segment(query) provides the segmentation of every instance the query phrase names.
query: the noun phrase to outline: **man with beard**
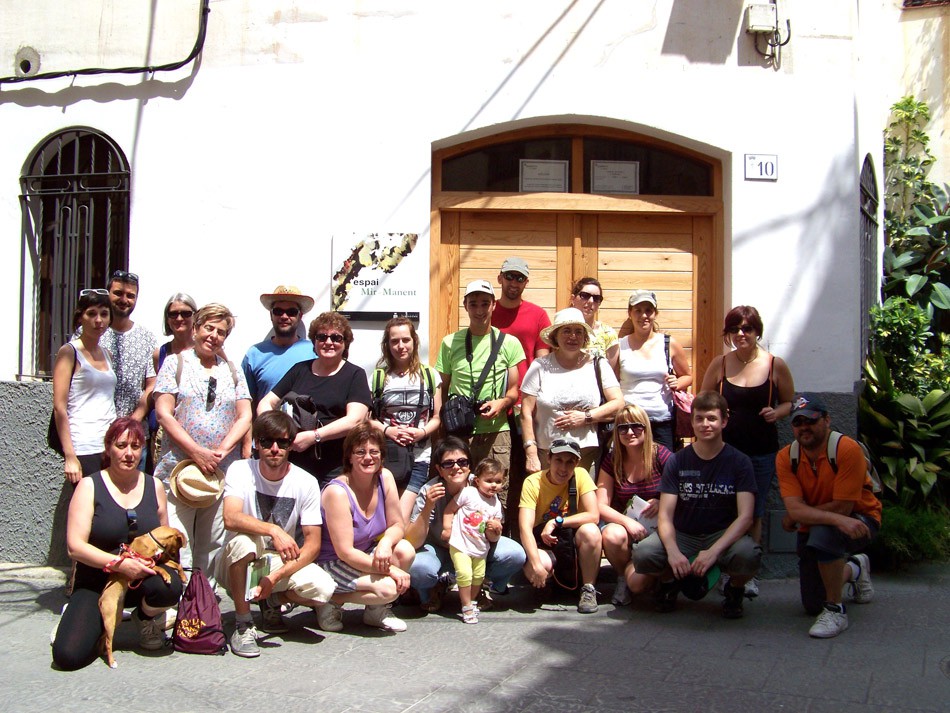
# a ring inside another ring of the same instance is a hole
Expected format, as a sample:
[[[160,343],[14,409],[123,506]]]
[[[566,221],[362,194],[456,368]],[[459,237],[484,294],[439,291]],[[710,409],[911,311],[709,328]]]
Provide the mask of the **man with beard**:
[[[312,343],[306,338],[305,331],[297,333],[303,316],[315,305],[313,298],[302,294],[297,287],[280,285],[272,292],[260,295],[261,304],[270,312],[273,329],[273,336],[249,348],[242,362],[242,366],[252,399],[252,407],[255,412],[260,398],[269,393],[291,367],[300,362],[315,358]]]
[[[276,410],[264,413],[254,421],[253,433],[260,455],[258,460],[237,460],[228,469],[225,481],[223,516],[229,538],[219,562],[218,579],[226,583],[235,607],[236,628],[230,639],[232,653],[247,658],[259,656],[258,633],[251,614],[250,601],[269,602],[270,606],[263,609],[262,629],[269,633],[285,633],[288,628],[280,613],[280,604],[289,603],[318,608],[328,602],[336,587],[332,578],[314,562],[320,550],[322,521],[320,492],[316,480],[304,471],[288,462],[288,455],[298,428],[286,413]],[[248,564],[259,564],[261,577],[255,586],[247,588]]]

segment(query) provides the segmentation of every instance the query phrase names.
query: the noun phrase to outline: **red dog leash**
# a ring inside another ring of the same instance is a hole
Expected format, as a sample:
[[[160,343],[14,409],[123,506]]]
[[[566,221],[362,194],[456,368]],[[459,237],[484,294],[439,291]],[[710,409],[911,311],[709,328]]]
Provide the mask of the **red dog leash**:
[[[146,557],[130,549],[128,545],[122,544],[120,547],[120,552],[118,556],[107,564],[102,570],[108,573],[112,573],[117,566],[125,559],[132,559],[137,560],[150,568],[157,567],[157,561],[165,551],[160,547],[155,557]],[[129,581],[129,589],[136,589],[141,583],[141,579]],[[155,539],[153,535],[152,539]]]

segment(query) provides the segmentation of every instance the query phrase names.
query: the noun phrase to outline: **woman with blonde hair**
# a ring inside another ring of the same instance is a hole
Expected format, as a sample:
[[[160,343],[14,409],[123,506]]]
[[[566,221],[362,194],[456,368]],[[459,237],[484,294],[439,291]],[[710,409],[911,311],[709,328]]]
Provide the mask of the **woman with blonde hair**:
[[[631,593],[641,593],[653,585],[655,577],[636,573],[630,558],[631,545],[645,538],[655,526],[658,510],[660,482],[663,468],[671,453],[664,445],[654,443],[648,417],[645,411],[637,405],[627,405],[615,416],[612,448],[602,459],[597,484],[597,498],[602,526],[602,536],[604,551],[618,578],[613,600],[617,606],[629,603]],[[630,505],[642,507],[637,518],[632,516]]]

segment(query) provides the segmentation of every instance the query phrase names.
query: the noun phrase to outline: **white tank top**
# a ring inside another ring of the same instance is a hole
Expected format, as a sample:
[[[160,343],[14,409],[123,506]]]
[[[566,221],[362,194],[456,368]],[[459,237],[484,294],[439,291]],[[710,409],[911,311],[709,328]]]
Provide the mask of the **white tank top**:
[[[635,404],[643,408],[651,421],[661,422],[671,419],[672,399],[671,391],[666,383],[668,368],[663,348],[655,349],[652,358],[646,359],[639,350],[635,351],[630,347],[629,341],[626,337],[620,340],[619,362],[620,368],[619,380],[626,404]],[[661,340],[664,335],[658,335]]]
[[[99,453],[104,450],[104,437],[108,428],[116,418],[114,395],[117,381],[111,358],[107,350],[102,349],[109,369],[101,372],[90,364],[74,341],[70,343],[74,348],[79,367],[73,375],[67,401],[67,414],[71,437],[76,455],[87,455]]]

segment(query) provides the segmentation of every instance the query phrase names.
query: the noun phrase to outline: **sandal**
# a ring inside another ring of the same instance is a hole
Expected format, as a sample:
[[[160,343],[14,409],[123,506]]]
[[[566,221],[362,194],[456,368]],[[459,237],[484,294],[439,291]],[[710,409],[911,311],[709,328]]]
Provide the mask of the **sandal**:
[[[467,624],[478,624],[478,610],[473,603],[462,607],[461,615],[463,622]]]

